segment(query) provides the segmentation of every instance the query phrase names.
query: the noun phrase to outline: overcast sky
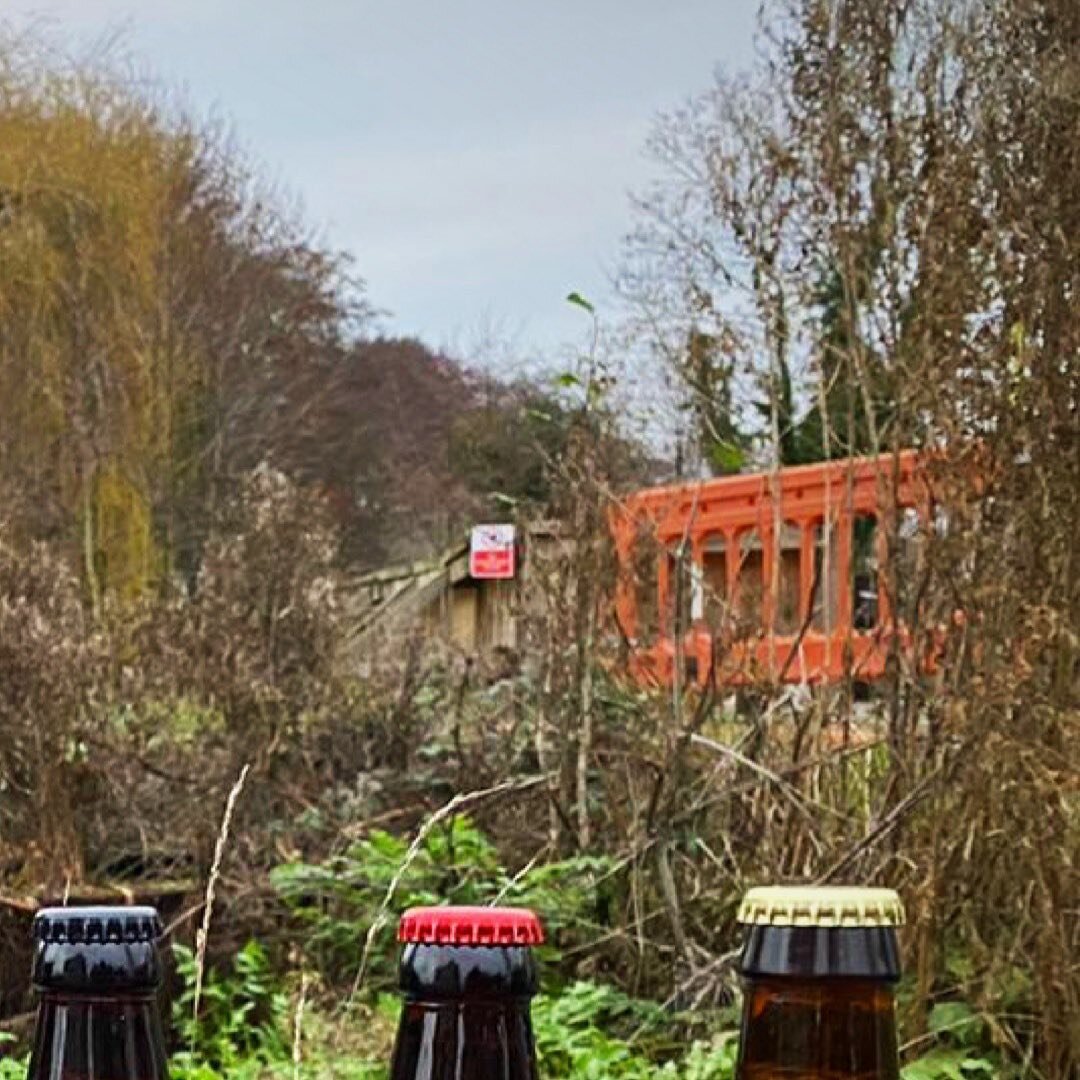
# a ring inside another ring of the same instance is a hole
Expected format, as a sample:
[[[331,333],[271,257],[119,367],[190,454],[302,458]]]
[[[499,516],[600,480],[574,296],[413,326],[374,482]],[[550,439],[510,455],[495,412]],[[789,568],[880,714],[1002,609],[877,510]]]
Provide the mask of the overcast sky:
[[[145,67],[182,88],[192,103],[230,120],[246,150],[301,203],[329,244],[350,251],[376,305],[389,311],[386,330],[418,335],[432,344],[467,349],[489,330],[525,349],[551,350],[580,330],[581,313],[563,302],[574,289],[602,302],[620,241],[630,222],[627,194],[651,175],[642,147],[654,116],[708,85],[715,67],[742,68],[749,63],[755,0],[187,0],[0,0],[0,13],[17,18],[36,15],[82,39],[123,27],[127,45]]]

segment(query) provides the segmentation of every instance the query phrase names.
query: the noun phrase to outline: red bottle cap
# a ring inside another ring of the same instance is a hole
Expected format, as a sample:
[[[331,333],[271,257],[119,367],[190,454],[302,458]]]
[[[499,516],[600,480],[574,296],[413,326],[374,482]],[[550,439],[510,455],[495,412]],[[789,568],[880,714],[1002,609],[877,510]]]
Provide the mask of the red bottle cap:
[[[414,907],[404,913],[399,923],[398,940],[404,943],[492,946],[529,946],[541,944],[545,937],[539,917],[529,909],[484,907]]]

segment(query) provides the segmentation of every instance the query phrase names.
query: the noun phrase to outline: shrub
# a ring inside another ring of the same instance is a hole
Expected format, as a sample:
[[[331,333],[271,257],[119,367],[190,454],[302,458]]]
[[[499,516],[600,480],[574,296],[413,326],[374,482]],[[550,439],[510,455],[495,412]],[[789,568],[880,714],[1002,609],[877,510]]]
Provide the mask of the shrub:
[[[508,903],[532,907],[543,913],[550,943],[541,948],[541,957],[552,971],[561,958],[560,944],[576,935],[587,933],[595,920],[598,891],[612,864],[604,858],[581,856],[529,868],[515,876],[502,865],[496,848],[466,815],[458,815],[431,831],[411,857],[406,841],[378,829],[340,855],[318,864],[292,861],[271,872],[272,883],[304,928],[307,960],[331,983],[353,978],[371,925],[392,892],[392,912],[419,905]],[[372,952],[370,973],[378,986],[394,985],[396,953],[387,934],[382,947]]]
[[[266,953],[257,942],[251,941],[237,953],[230,972],[224,973],[208,970],[202,986],[198,1017],[194,1013],[197,959],[191,949],[178,945],[174,947],[182,988],[174,1002],[173,1016],[176,1029],[184,1048],[176,1063],[185,1068],[223,1068],[231,1076],[250,1066],[288,1058],[287,1029],[288,997],[268,966]]]

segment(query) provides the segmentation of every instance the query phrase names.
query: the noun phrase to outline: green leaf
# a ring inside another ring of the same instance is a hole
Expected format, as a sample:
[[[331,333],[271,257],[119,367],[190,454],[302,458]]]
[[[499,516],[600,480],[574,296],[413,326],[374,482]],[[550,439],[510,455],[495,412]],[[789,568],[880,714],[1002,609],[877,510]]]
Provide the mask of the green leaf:
[[[732,444],[717,441],[710,444],[707,450],[710,463],[715,470],[722,474],[734,474],[742,470],[746,461],[746,453],[740,448]]]
[[[902,1080],[967,1080],[976,1075],[997,1075],[994,1066],[987,1060],[970,1056],[967,1052],[957,1049],[937,1049],[906,1066],[902,1071]]]
[[[946,1032],[955,1032],[959,1029],[969,1028],[973,1025],[981,1025],[983,1019],[967,1004],[960,1001],[949,1001],[936,1004],[933,1008],[928,1019],[928,1030],[936,1035]]]

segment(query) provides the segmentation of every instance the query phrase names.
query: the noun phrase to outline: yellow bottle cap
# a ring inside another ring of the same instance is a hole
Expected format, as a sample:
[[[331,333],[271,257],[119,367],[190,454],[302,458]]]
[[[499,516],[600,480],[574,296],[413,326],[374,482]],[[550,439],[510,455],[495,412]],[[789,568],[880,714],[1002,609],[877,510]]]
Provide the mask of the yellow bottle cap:
[[[796,927],[863,927],[900,926],[904,921],[903,906],[895,890],[884,888],[820,886],[772,886],[753,888],[746,893],[739,910],[738,922],[744,925],[766,925]]]

